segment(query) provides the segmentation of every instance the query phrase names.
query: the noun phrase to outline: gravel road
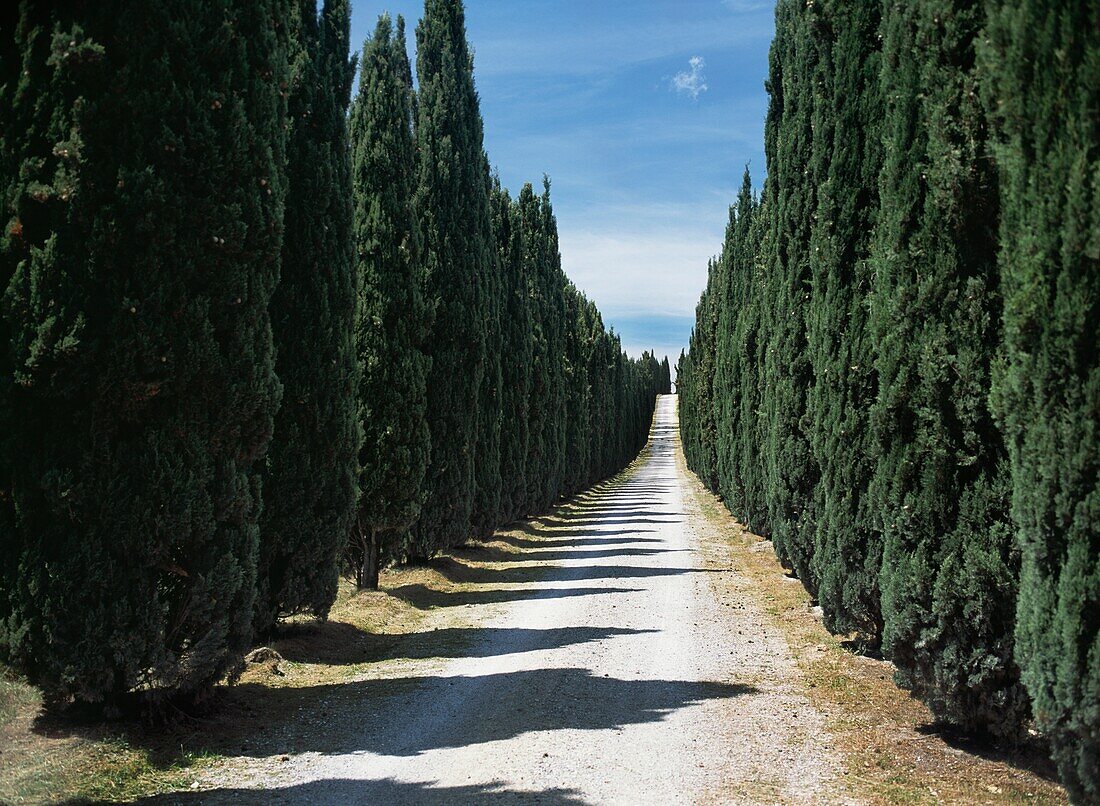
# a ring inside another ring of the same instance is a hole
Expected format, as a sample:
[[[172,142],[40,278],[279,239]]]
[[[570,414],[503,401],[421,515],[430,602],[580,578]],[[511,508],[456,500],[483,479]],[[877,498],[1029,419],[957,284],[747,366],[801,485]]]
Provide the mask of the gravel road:
[[[699,544],[702,520],[677,459],[675,397],[661,397],[648,453],[624,481],[599,487],[562,515],[543,520],[522,554],[485,572],[484,587],[523,586],[530,594],[522,600],[485,605],[478,639],[447,661],[429,658],[405,667],[412,680],[381,699],[371,698],[323,725],[324,740],[284,759],[250,759],[214,790],[195,794],[205,801],[343,803],[588,803],[833,802],[848,800],[839,784],[841,766],[820,716],[807,701],[784,639],[759,610],[749,589],[711,584],[715,575],[736,573],[707,561]],[[546,566],[533,582],[523,581],[533,566]]]

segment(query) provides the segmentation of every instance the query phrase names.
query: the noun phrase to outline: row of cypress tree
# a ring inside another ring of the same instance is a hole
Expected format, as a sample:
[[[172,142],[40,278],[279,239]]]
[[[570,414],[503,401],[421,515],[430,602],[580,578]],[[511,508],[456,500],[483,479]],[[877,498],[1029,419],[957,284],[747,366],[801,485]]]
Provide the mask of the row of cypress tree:
[[[53,699],[116,702],[136,692],[148,703],[196,696],[236,667],[252,640],[292,613],[328,614],[342,567],[372,587],[385,560],[423,558],[542,508],[623,467],[646,440],[656,395],[669,374],[650,354],[633,361],[562,272],[548,188],[539,196],[527,185],[514,202],[489,173],[461,0],[428,0],[417,34],[419,92],[414,92],[402,21],[383,17],[363,49],[358,95],[350,102],[357,61],[350,57],[348,0],[261,0],[160,0],[57,3],[27,0],[0,11],[0,202],[3,206],[0,280],[0,658],[24,670]]]
[[[1100,61],[1100,18],[1094,5],[1074,0],[909,0],[901,2],[779,0],[770,59],[765,144],[768,179],[756,197],[747,174],[730,218],[722,253],[711,263],[691,342],[678,367],[682,439],[689,464],[744,524],[773,540],[776,552],[819,600],[828,629],[880,646],[897,668],[897,681],[925,701],[937,718],[968,731],[1013,740],[1033,721],[1048,738],[1064,783],[1077,800],[1100,800],[1100,263],[1100,116],[1096,100]]]

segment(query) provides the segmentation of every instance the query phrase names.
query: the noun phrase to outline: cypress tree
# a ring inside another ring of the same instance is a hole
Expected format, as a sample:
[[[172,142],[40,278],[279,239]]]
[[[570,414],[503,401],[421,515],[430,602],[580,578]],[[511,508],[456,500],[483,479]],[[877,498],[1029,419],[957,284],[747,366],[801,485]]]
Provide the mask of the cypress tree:
[[[815,174],[821,175],[810,245],[812,289],[808,317],[808,344],[814,379],[809,401],[810,436],[816,462],[820,467],[813,571],[826,626],[835,633],[858,633],[865,641],[877,645],[881,632],[878,580],[881,546],[873,506],[867,492],[874,470],[874,446],[867,417],[877,391],[872,344],[867,319],[867,302],[872,276],[869,258],[871,236],[878,207],[878,173],[882,162],[879,123],[882,117],[879,83],[879,4],[862,0],[840,0],[822,5],[822,14],[831,33],[832,44],[815,102],[814,143]]]
[[[283,386],[282,404],[278,414],[264,482],[265,507],[261,523],[255,626],[260,635],[270,630],[278,616],[307,612],[324,619],[336,597],[339,559],[355,514],[359,441],[357,394],[358,374],[352,327],[356,301],[352,257],[351,187],[346,115],[355,65],[348,59],[350,10],[346,0],[326,0],[319,19],[315,0],[299,0],[298,50],[289,98],[288,184],[280,281],[270,306],[277,357],[275,369]]]
[[[501,270],[503,302],[501,362],[502,382],[502,418],[500,471],[502,520],[506,523],[527,513],[526,479],[529,432],[528,421],[532,342],[530,309],[527,303],[527,279],[523,269],[521,235],[518,208],[496,180],[492,196],[493,229],[497,247],[497,256]]]
[[[571,283],[567,282],[564,290],[565,306],[565,353],[564,380],[566,395],[566,417],[563,495],[572,495],[584,489],[589,461],[591,430],[590,410],[591,394],[587,376],[587,363],[584,352],[587,335],[584,318],[584,298]]]
[[[753,369],[741,360],[738,321],[745,312],[745,307],[755,302],[747,296],[752,281],[754,256],[749,236],[754,204],[749,171],[746,167],[736,206],[731,207],[722,254],[723,269],[722,280],[718,289],[717,334],[713,390],[716,431],[716,473],[719,492],[727,507],[744,522],[744,483],[740,471],[740,434],[743,427],[739,386],[745,373]]]
[[[472,533],[478,537],[490,535],[501,521],[502,491],[501,460],[502,449],[503,375],[502,357],[503,343],[502,323],[504,300],[504,282],[494,233],[490,241],[487,259],[482,270],[482,293],[477,316],[482,325],[485,350],[482,380],[478,395],[476,418],[477,437],[475,445],[474,478],[475,488],[471,514]],[[487,173],[484,181],[489,184],[487,193],[493,193],[493,180]]]
[[[525,502],[524,509],[528,512],[542,511],[550,503],[546,491],[553,446],[549,438],[551,427],[548,421],[552,415],[552,386],[551,353],[548,321],[550,305],[546,278],[548,258],[543,226],[541,203],[530,184],[526,184],[519,193],[518,206],[521,232],[523,272],[526,280],[526,293],[531,313],[531,362],[529,396],[527,403],[529,430]]]
[[[808,354],[806,321],[810,282],[809,237],[818,179],[810,170],[813,141],[813,104],[820,57],[828,35],[821,31],[818,6],[795,0],[779,0],[776,12],[776,33],[770,58],[769,90],[771,94],[765,143],[771,194],[772,247],[767,308],[771,318],[763,382],[764,408],[768,416],[766,445],[768,520],[770,532],[778,557],[790,565],[811,593],[817,589],[812,566],[813,547],[812,528],[816,517],[813,506],[818,473],[807,435],[807,393],[814,380]]]
[[[488,169],[483,147],[483,131],[465,29],[463,4],[458,0],[426,0],[424,17],[417,28],[419,93],[416,135],[419,172],[416,205],[421,221],[429,295],[437,313],[425,349],[433,361],[429,376],[427,408],[432,450],[427,479],[428,496],[416,529],[412,554],[424,557],[469,537],[475,488],[474,466],[477,437],[477,403],[484,372],[485,333],[480,314],[493,247],[488,201]]]
[[[1005,303],[1003,355],[995,381],[994,400],[1005,434],[1013,475],[1012,513],[1022,558],[1016,628],[1016,652],[1033,705],[1037,725],[1050,739],[1054,757],[1071,799],[1084,803],[1100,801],[1100,448],[1100,117],[1096,101],[1100,71],[1100,27],[1095,4],[1077,0],[1005,2],[993,2],[983,57],[985,93],[996,124],[1002,206],[999,265]]]
[[[6,4],[0,12],[0,72],[0,298],[8,286],[22,247],[23,228],[15,204],[19,191],[19,168],[24,138],[35,135],[41,125],[31,119],[37,106],[24,100],[28,97],[24,76],[42,78],[37,72],[24,73],[23,62],[27,58],[33,63],[41,59],[30,44],[33,37],[44,38],[28,31],[38,23],[17,4]],[[19,583],[19,560],[21,550],[15,529],[12,490],[14,424],[11,417],[13,378],[10,330],[6,316],[0,315],[0,658],[9,658],[11,640],[8,627],[18,628],[18,622],[9,622],[13,597],[21,595]]]
[[[1011,650],[1018,560],[1008,519],[1009,484],[1004,448],[988,407],[990,365],[1000,337],[1000,301],[994,256],[997,200],[991,168],[984,152],[985,122],[973,67],[975,39],[983,22],[981,4],[968,0],[914,0],[884,6],[883,85],[886,107],[880,219],[873,252],[875,279],[871,311],[881,392],[871,414],[880,450],[872,490],[882,522],[884,544],[881,576],[884,650],[897,667],[896,679],[928,703],[935,716],[968,730],[1015,737],[1029,715]]]
[[[708,282],[696,311],[695,342],[692,347],[695,418],[694,449],[697,475],[712,492],[718,490],[717,463],[717,437],[715,415],[714,389],[718,327],[719,289],[723,282],[721,276],[722,258],[710,260],[708,264]]]
[[[612,395],[610,374],[611,362],[609,337],[604,327],[601,315],[593,302],[585,298],[582,306],[588,338],[588,345],[585,359],[591,406],[589,415],[591,448],[585,482],[586,487],[610,475],[613,469],[612,460],[609,455],[611,439],[610,434],[613,425],[615,413],[611,406]]]
[[[279,399],[268,307],[279,273],[284,198],[285,102],[289,5],[279,0],[168,3],[22,4],[18,42],[25,71],[12,118],[28,124],[12,160],[20,166],[18,185],[7,193],[5,263],[11,275],[2,311],[12,336],[16,468],[12,485],[18,528],[19,587],[6,620],[5,649],[53,698],[112,699],[137,688],[153,699],[196,691],[214,682],[242,656],[251,636],[262,465]]]
[[[551,507],[562,494],[566,446],[565,339],[565,278],[562,272],[556,221],[550,200],[550,180],[544,176],[543,192],[539,200],[539,235],[542,259],[537,279],[542,303],[542,330],[546,348],[547,377],[546,414],[543,424],[545,453],[537,509],[541,511]]]
[[[414,204],[417,170],[413,133],[413,92],[402,18],[398,17],[396,33],[388,14],[379,18],[373,37],[364,44],[359,88],[351,113],[355,246],[358,299],[355,314],[355,344],[362,372],[358,393],[358,414],[364,436],[360,457],[360,506],[347,555],[359,586],[376,588],[383,556],[401,558],[413,551],[409,531],[419,516],[424,498],[424,481],[432,448],[427,418],[427,381],[431,362],[422,350],[430,331],[430,306],[425,296],[420,231]]]
[[[737,467],[743,503],[739,514],[745,525],[758,534],[766,535],[768,531],[768,509],[766,495],[766,468],[765,453],[767,419],[763,410],[764,374],[768,336],[769,265],[767,239],[771,232],[768,198],[769,189],[766,182],[762,198],[753,208],[746,229],[749,243],[746,248],[747,275],[744,300],[738,312],[734,343],[738,351],[737,366],[738,428],[733,449],[737,457]]]

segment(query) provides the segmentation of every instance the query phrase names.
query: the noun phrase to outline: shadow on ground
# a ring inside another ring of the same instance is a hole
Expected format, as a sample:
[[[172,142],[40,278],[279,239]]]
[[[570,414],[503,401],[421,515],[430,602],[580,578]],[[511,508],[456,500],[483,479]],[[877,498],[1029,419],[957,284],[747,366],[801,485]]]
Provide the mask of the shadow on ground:
[[[473,657],[485,657],[560,648],[570,645],[654,631],[607,627],[580,627],[556,629],[532,629],[493,627],[447,628],[413,633],[381,634],[368,632],[342,622],[331,622],[316,627],[316,631],[328,633],[325,641],[284,639],[277,642],[277,649],[285,660],[302,663],[323,663],[331,665],[349,665],[394,658],[415,659]]]
[[[417,608],[423,610],[435,608],[515,602],[539,598],[572,598],[585,596],[640,592],[638,588],[612,587],[529,588],[520,588],[443,591],[421,584],[411,584],[390,589],[388,593],[405,601]]]
[[[525,792],[507,789],[496,784],[438,787],[426,784],[399,782],[391,779],[366,781],[345,779],[333,779],[276,789],[258,790],[228,788],[191,793],[176,793],[138,800],[140,804],[182,804],[216,802],[258,806],[286,803],[335,803],[348,804],[363,803],[395,805],[410,804],[433,806],[467,803],[483,803],[498,806],[517,806],[521,804],[546,804],[550,806],[579,806],[586,803],[575,790],[551,789]]]

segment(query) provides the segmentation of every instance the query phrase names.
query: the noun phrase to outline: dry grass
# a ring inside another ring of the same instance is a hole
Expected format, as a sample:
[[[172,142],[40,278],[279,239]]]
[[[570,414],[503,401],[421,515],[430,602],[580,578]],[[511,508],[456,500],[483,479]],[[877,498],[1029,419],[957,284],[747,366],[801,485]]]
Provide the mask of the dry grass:
[[[833,636],[824,627],[805,588],[789,577],[776,558],[770,542],[745,530],[686,467],[690,490],[706,517],[699,534],[709,561],[716,567],[734,568],[737,575],[714,575],[718,585],[741,585],[742,596],[748,584],[757,603],[782,631],[801,673],[805,695],[825,716],[836,745],[844,754],[846,783],[854,794],[875,803],[1067,803],[1066,793],[1054,780],[1054,770],[1038,745],[1008,752],[939,731],[926,707],[892,682],[892,664],[855,653],[844,646],[843,637]],[[732,590],[717,594],[732,598]]]

